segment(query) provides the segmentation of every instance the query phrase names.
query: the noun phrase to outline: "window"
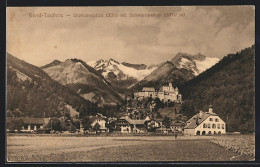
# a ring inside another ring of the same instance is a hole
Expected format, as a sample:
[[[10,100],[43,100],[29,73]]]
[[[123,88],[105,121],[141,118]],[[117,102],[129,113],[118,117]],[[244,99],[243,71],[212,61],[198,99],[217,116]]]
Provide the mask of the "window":
[[[216,128],[216,124],[212,124],[212,128],[215,129]]]
[[[220,124],[217,124],[217,128],[220,129]]]
[[[207,124],[204,123],[203,126],[203,128],[207,128]]]
[[[208,124],[208,128],[211,128],[210,124]]]
[[[215,122],[219,122],[219,119],[217,118],[216,117]]]
[[[222,129],[225,129],[224,124],[222,124]]]
[[[213,121],[213,118],[210,118],[209,121]]]

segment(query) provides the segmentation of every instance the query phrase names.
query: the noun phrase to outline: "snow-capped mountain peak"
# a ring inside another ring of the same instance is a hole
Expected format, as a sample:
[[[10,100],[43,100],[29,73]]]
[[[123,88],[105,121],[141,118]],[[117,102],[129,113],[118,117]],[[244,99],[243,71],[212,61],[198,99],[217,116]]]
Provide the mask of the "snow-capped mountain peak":
[[[105,78],[109,78],[112,75],[118,79],[121,80],[125,80],[130,77],[140,80],[151,73],[157,67],[151,68],[148,69],[145,65],[145,68],[138,68],[138,66],[144,66],[142,65],[137,64],[121,63],[113,59],[105,60],[102,59],[95,62],[93,61],[86,63],[91,66],[95,69],[95,70],[100,71]]]
[[[195,76],[199,75],[201,73],[209,68],[218,62],[219,60],[220,59],[216,58],[207,57],[199,53],[196,55],[192,55],[185,53],[178,53],[172,60],[173,64],[178,68],[180,69],[182,68],[192,70]]]

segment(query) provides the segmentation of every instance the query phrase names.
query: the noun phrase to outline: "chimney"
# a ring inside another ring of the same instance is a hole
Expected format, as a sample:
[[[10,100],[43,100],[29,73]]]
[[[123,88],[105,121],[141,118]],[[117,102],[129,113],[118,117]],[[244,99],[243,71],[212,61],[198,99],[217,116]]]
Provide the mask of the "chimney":
[[[201,118],[204,112],[201,110],[199,112],[199,117]]]
[[[171,88],[172,87],[172,83],[169,83],[169,87]]]
[[[213,114],[213,107],[210,103],[209,108],[209,113],[212,114]]]

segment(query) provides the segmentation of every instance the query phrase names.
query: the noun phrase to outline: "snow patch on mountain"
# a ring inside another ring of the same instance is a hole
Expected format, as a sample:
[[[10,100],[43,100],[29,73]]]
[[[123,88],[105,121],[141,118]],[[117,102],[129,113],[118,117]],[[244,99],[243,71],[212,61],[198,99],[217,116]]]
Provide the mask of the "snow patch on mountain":
[[[143,70],[137,70],[133,68],[124,66],[125,65],[119,64],[118,63],[118,67],[122,72],[123,70],[123,73],[127,75],[138,79],[139,80],[143,79],[144,77],[148,75],[157,68],[155,67],[156,68],[147,69],[147,68]]]
[[[157,68],[156,66],[151,68],[148,68],[140,70],[130,67],[128,67],[119,62],[116,61],[112,59],[108,60],[100,60],[95,62],[95,61],[88,62],[87,64],[94,68],[96,70],[102,70],[102,75],[106,78],[108,78],[109,73],[112,72],[118,77],[121,73],[121,79],[127,79],[128,77],[132,77],[138,79],[136,80],[141,80],[148,75]]]
[[[176,64],[177,68],[181,69],[182,68],[186,69],[190,69],[194,72],[194,76],[195,75],[197,76],[199,73],[199,71],[196,67],[196,63],[184,57],[181,57],[181,58],[178,64]]]
[[[178,53],[173,59],[172,61],[177,68],[179,69],[183,69],[192,70],[194,75],[196,76],[198,75],[212,66],[218,62],[220,60],[217,58],[213,58],[207,57],[201,54],[200,53],[196,55],[192,55],[185,53]]]
[[[219,60],[218,58],[214,58],[206,57],[207,58],[203,61],[201,61],[195,60],[196,66],[197,64],[197,68],[199,71],[199,73],[201,73],[208,69],[217,63]]]

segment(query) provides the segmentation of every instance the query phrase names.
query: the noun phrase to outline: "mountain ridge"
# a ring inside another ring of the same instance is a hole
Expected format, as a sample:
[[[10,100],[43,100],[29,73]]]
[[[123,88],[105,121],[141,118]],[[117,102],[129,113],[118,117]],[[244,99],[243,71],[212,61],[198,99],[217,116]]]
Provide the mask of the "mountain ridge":
[[[201,109],[205,111],[211,103],[214,107],[215,112],[228,124],[228,131],[254,132],[255,97],[255,45],[252,46],[234,54],[229,54],[222,59],[216,64],[196,77],[180,86],[179,89],[183,96],[183,113],[190,117]]]
[[[87,64],[82,60],[73,58],[75,59],[68,59],[65,61],[55,66],[44,68],[44,71],[52,77],[50,78],[52,78],[60,83],[69,87],[76,92],[79,92],[81,96],[88,100],[93,101],[93,100],[101,104],[101,105],[105,103],[122,103],[122,99],[116,91],[106,79],[99,73],[93,68]],[[94,94],[94,96],[89,96],[89,94]]]
[[[140,91],[141,88],[145,86],[151,86],[157,88],[169,82],[173,82],[174,86],[179,86],[189,80],[193,78],[213,65],[220,59],[216,58],[207,58],[206,56],[199,53],[195,55],[184,53],[179,52],[179,53],[175,55],[172,59],[158,65],[158,67],[149,75],[145,77],[145,78],[134,85],[130,88],[134,91]],[[163,73],[159,72],[158,69],[162,71]]]
[[[7,110],[13,110],[18,109],[22,111],[25,116],[41,117],[44,115],[48,117],[56,117],[66,113],[68,110],[66,104],[74,108],[79,112],[79,109],[82,105],[87,106],[92,106],[93,104],[81,97],[76,93],[67,87],[60,84],[39,68],[35,66],[17,58],[7,52]],[[87,113],[90,112],[86,107],[83,112]]]

